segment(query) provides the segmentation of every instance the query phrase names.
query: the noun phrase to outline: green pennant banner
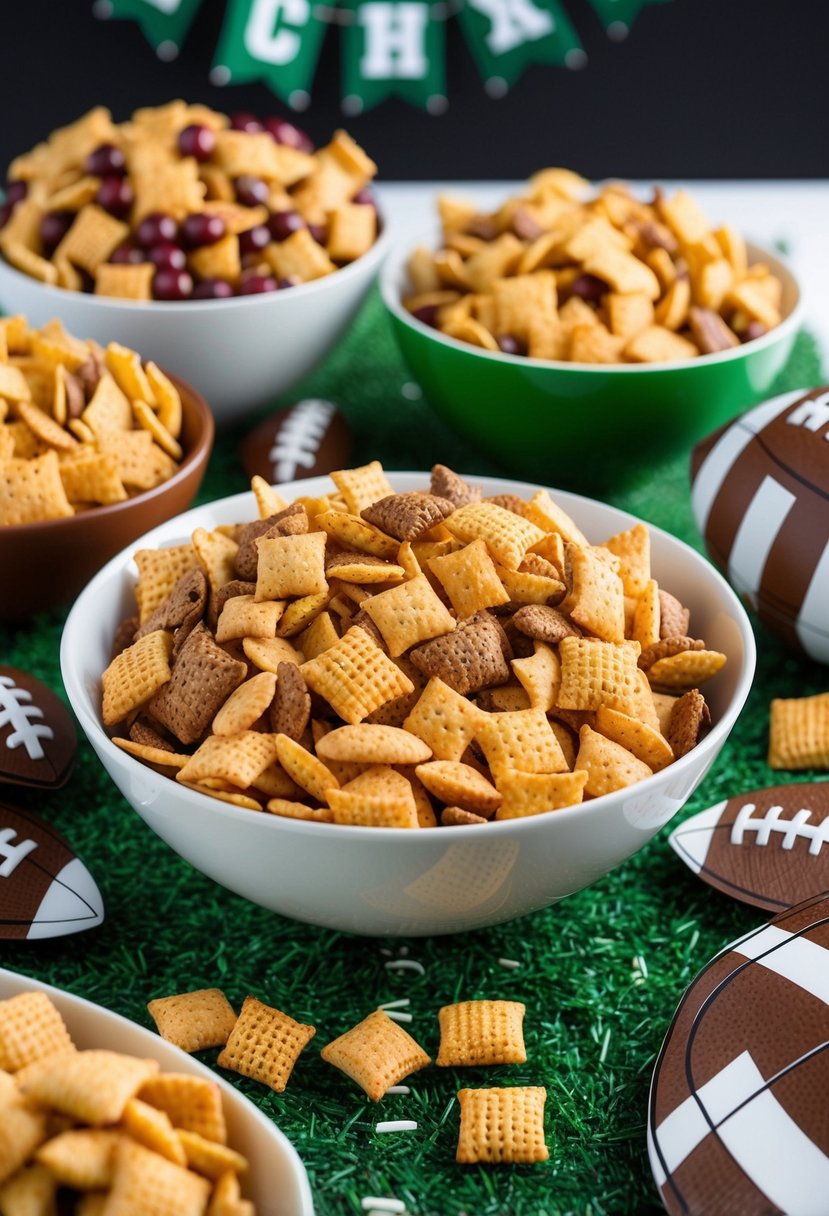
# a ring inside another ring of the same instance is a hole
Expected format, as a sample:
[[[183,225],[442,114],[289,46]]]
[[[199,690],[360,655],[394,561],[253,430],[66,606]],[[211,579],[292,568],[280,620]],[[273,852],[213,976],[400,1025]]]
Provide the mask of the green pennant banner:
[[[353,19],[344,25],[342,36],[343,111],[349,114],[355,114],[374,106],[391,96],[397,96],[434,114],[442,113],[446,106],[445,47],[445,20],[434,20],[431,5],[427,0],[344,0],[340,10],[353,14]]]
[[[100,0],[96,7],[102,16],[116,19],[127,18],[136,20],[145,36],[162,59],[168,60],[176,57],[202,0]]]
[[[316,17],[312,0],[228,0],[226,15],[211,75],[214,84],[236,84],[257,79],[263,79],[274,93],[295,109],[305,109],[310,101],[310,93],[326,25]]]
[[[615,28],[626,34],[643,8],[651,4],[669,2],[669,0],[590,0],[590,4],[597,14],[606,31],[611,31]]]
[[[497,97],[506,92],[530,63],[564,64],[574,68],[582,66],[586,59],[577,34],[559,0],[467,0],[458,16],[469,46],[490,95]]]

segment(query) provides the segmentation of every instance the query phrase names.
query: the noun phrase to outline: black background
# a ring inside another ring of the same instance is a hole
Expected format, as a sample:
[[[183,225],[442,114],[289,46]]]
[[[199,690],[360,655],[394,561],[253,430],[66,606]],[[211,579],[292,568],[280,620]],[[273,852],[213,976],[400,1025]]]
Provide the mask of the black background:
[[[322,143],[337,125],[346,126],[378,161],[383,179],[521,178],[543,165],[563,164],[594,178],[618,176],[648,179],[829,177],[829,5],[823,0],[677,0],[644,7],[624,43],[606,36],[588,0],[564,0],[589,59],[579,72],[549,65],[529,67],[504,99],[490,100],[455,19],[447,25],[448,111],[438,118],[393,99],[358,117],[345,117],[341,110],[340,38],[336,27],[328,29],[314,82],[311,108],[295,120]],[[104,103],[122,120],[135,106],[161,103],[175,96],[204,101],[226,111],[245,109],[261,114],[289,112],[263,84],[214,88],[208,80],[226,0],[204,0],[177,61],[161,64],[134,21],[101,21],[92,16],[92,0],[2,0],[0,30],[0,165],[95,104]]]

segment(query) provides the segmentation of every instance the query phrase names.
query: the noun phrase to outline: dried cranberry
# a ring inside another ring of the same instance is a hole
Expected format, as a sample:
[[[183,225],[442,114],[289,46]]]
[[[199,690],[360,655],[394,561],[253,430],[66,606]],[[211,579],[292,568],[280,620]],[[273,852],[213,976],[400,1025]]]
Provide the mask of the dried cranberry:
[[[307,226],[311,235],[318,244],[325,245],[327,238],[327,227],[323,224],[308,224]]]
[[[27,196],[28,190],[28,183],[21,180],[14,180],[7,182],[5,189],[5,202],[12,206],[21,201]]]
[[[213,278],[206,278],[197,284],[193,289],[191,298],[203,300],[208,299],[222,299],[231,297],[235,294],[232,284],[225,279]]]
[[[115,249],[109,258],[109,262],[117,264],[130,264],[134,265],[142,263],[147,259],[143,249],[137,246],[128,240]]]
[[[178,145],[179,151],[183,157],[192,157],[201,162],[209,160],[215,147],[216,141],[216,134],[210,127],[199,123],[189,125],[181,130],[178,137]]]
[[[300,285],[302,281],[297,275],[290,275],[277,280],[277,286],[279,290],[283,290]]]
[[[240,175],[234,182],[236,197],[237,201],[244,206],[253,207],[267,202],[270,192],[268,184],[262,179],[252,175]]]
[[[591,303],[598,303],[608,290],[608,286],[606,282],[591,274],[586,273],[578,276],[570,285],[569,294]]]
[[[370,188],[364,187],[352,197],[351,202],[355,204],[372,206],[376,209],[377,204],[374,194]]]
[[[265,129],[259,119],[251,113],[247,112],[237,112],[230,116],[230,129],[251,133],[261,132]]]
[[[265,119],[265,127],[277,143],[289,146],[308,154],[314,153],[314,144],[307,134],[293,124],[277,116],[272,116]]]
[[[226,232],[226,222],[220,215],[204,212],[189,215],[183,222],[181,228],[181,235],[184,242],[191,246],[211,245],[223,238]]]
[[[2,229],[8,222],[13,210],[13,205],[7,202],[0,205],[0,229]]]
[[[432,327],[436,325],[437,321],[438,305],[425,305],[413,310],[412,315],[423,323]]]
[[[504,334],[497,337],[498,346],[503,353],[511,355],[522,355],[526,354],[526,347],[514,335]]]
[[[272,276],[259,273],[255,273],[249,275],[244,278],[238,288],[238,295],[244,295],[266,293],[276,291],[278,288],[277,280]]]
[[[108,176],[102,180],[95,197],[97,203],[105,210],[117,218],[125,218],[131,209],[134,199],[133,189],[128,180],[122,177]]]
[[[152,283],[153,297],[158,300],[174,301],[187,299],[191,296],[193,289],[193,281],[191,276],[186,270],[167,268],[157,269]]]
[[[162,242],[150,248],[147,254],[147,260],[153,263],[158,269],[183,270],[186,266],[186,255],[181,247],[170,242]]]
[[[761,322],[755,319],[749,322],[746,328],[742,339],[747,342],[755,340],[761,337],[768,332],[767,327]]]
[[[259,253],[271,242],[270,230],[264,225],[258,225],[241,233],[238,238],[240,251],[243,255]]]
[[[91,175],[100,177],[121,176],[126,172],[126,161],[122,150],[114,145],[105,143],[89,153],[85,160],[84,167],[86,173]]]
[[[297,211],[278,211],[272,213],[268,222],[269,229],[272,237],[277,241],[285,240],[293,233],[304,227],[305,223]]]
[[[140,245],[149,248],[164,242],[174,241],[178,232],[178,226],[175,220],[171,215],[160,212],[153,212],[144,217],[138,226],[135,235],[136,239]]]
[[[50,211],[44,215],[40,224],[40,236],[44,251],[48,257],[55,249],[71,227],[75,219],[75,213],[67,210]]]

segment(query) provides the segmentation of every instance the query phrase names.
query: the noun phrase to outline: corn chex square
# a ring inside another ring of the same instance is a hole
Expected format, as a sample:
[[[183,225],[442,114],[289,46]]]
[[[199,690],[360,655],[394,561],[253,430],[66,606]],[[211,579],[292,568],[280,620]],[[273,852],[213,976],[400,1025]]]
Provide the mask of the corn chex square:
[[[88,204],[78,212],[72,225],[57,247],[53,256],[57,259],[64,259],[94,276],[100,264],[106,262],[116,247],[124,242],[129,235],[129,226],[115,218],[96,204]]]
[[[330,476],[345,500],[348,512],[359,516],[361,511],[376,502],[394,494],[394,490],[386,475],[380,462],[376,460],[366,465],[350,469],[333,471]]]
[[[105,1209],[109,1216],[136,1216],[140,1213],[152,1212],[154,1216],[203,1216],[210,1193],[210,1182],[196,1173],[165,1159],[127,1137],[122,1137],[115,1152],[112,1185],[108,1193]]]
[[[444,1006],[439,1010],[440,1046],[435,1062],[437,1066],[483,1066],[522,1063],[527,1059],[523,1036],[524,1004],[516,1001],[500,1000],[471,1000]]]
[[[565,557],[570,589],[559,607],[578,625],[608,642],[621,642],[625,636],[624,592],[622,580],[606,561],[593,550],[567,544]]]
[[[497,784],[505,770],[545,773],[558,773],[566,770],[567,765],[559,743],[543,710],[533,708],[512,712],[496,712],[485,715],[476,733],[477,740],[485,755]]]
[[[419,827],[419,816],[412,785],[406,777],[390,766],[378,764],[371,766],[358,776],[338,789],[328,789],[327,798],[335,823],[379,827],[414,828]]]
[[[458,509],[445,520],[445,525],[454,536],[467,543],[479,538],[483,539],[492,558],[508,570],[517,571],[529,547],[543,540],[544,533],[536,524],[494,503],[482,502],[468,504]]]
[[[308,662],[302,664],[301,671],[309,688],[325,699],[338,715],[347,723],[358,723],[390,699],[408,694],[414,690],[414,684],[359,626],[351,626],[339,641]]]
[[[561,664],[561,680],[556,703],[561,709],[597,710],[602,703],[626,712],[629,705],[635,704],[640,694],[640,688],[637,661],[640,650],[638,643],[630,640],[614,643],[595,638],[564,637],[558,645]]]
[[[316,1032],[315,1027],[298,1022],[283,1012],[262,1002],[253,996],[247,996],[237,1022],[216,1062],[220,1066],[264,1083],[277,1093],[283,1092],[301,1052]]]
[[[547,1091],[542,1087],[512,1087],[506,1088],[461,1089],[458,1093],[461,1114],[456,1159],[459,1163],[499,1163],[506,1162],[526,1164],[547,1160],[549,1155],[544,1136],[544,1107]]]
[[[173,642],[172,634],[165,630],[157,630],[143,636],[115,657],[102,675],[102,716],[105,725],[111,726],[123,720],[132,710],[149,701],[160,688],[170,680],[172,673],[170,664]]]
[[[480,537],[458,550],[429,558],[427,563],[430,570],[439,580],[459,618],[470,617],[480,610],[507,603],[511,597],[499,577],[484,540]]]
[[[498,788],[503,800],[495,815],[496,820],[521,817],[552,811],[581,802],[588,774],[580,770],[553,774],[520,772],[515,770],[505,770],[498,778]]]
[[[151,1077],[142,1084],[136,1095],[139,1099],[166,1113],[174,1127],[194,1131],[205,1137],[225,1144],[227,1137],[227,1131],[220,1089],[213,1079],[184,1074],[164,1072]]]
[[[326,538],[323,532],[310,532],[302,535],[267,537],[257,541],[258,560],[255,599],[259,601],[320,594],[329,590],[325,572],[325,556]]]
[[[652,775],[653,770],[626,748],[601,734],[585,723],[579,733],[579,749],[576,760],[576,769],[587,773],[585,792],[595,797],[629,786]]]
[[[821,769],[829,768],[829,693],[802,698],[772,699],[771,706],[768,763],[771,768],[796,770],[812,768]]]
[[[144,549],[136,551],[134,558],[138,571],[138,579],[134,589],[141,623],[145,622],[172,591],[181,576],[198,567],[198,558],[190,543],[159,549]]]
[[[127,1102],[148,1078],[160,1070],[157,1061],[139,1058],[105,1050],[68,1050],[46,1057],[28,1067],[23,1090],[33,1099],[79,1121],[98,1126],[117,1123]]]
[[[187,1052],[195,1052],[206,1048],[224,1045],[238,1017],[223,992],[216,988],[190,991],[148,1001],[147,1008],[156,1025],[161,1036]]]
[[[54,1052],[72,1050],[73,1043],[61,1016],[51,1000],[43,993],[33,991],[17,995],[0,1002],[0,1069],[10,1073]]]
[[[431,750],[437,760],[459,761],[474,737],[484,718],[483,712],[468,699],[451,688],[436,676],[429,680],[417,702],[403,723],[403,728],[420,738]]]
[[[219,778],[240,789],[244,789],[253,784],[257,776],[277,758],[276,736],[258,731],[247,731],[232,737],[210,735],[176,774],[176,779],[183,782],[199,782],[209,778]]]
[[[325,1046],[321,1053],[322,1059],[341,1070],[359,1085],[374,1102],[379,1101],[391,1085],[397,1084],[412,1073],[426,1067],[431,1061],[429,1056],[409,1034],[383,1011],[376,1010],[357,1025]]]

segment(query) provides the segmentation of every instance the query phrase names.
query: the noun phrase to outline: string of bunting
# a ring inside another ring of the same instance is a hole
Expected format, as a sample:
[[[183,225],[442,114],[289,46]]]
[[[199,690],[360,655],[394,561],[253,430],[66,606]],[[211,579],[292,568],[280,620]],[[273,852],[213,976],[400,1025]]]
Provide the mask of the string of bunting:
[[[328,5],[311,0],[229,0],[210,76],[212,84],[225,85],[261,80],[293,110],[303,110],[310,104],[313,81],[325,31],[333,24],[341,28],[342,110],[353,116],[394,96],[437,115],[447,109],[445,22],[456,17],[489,96],[503,97],[531,63],[579,69],[588,60],[577,32],[561,0],[340,0]],[[162,61],[175,59],[203,0],[95,0],[93,11],[98,18],[134,18]],[[668,0],[587,0],[610,39],[623,40],[643,6]]]

